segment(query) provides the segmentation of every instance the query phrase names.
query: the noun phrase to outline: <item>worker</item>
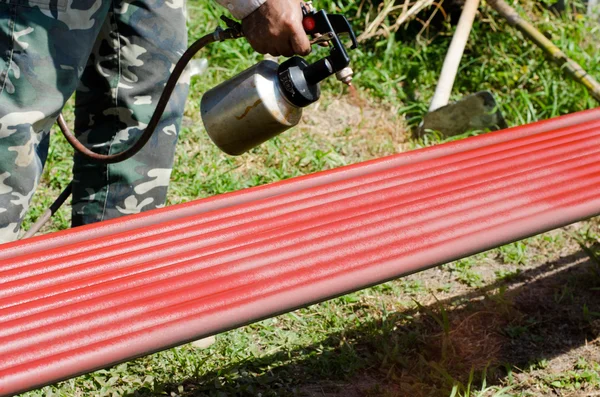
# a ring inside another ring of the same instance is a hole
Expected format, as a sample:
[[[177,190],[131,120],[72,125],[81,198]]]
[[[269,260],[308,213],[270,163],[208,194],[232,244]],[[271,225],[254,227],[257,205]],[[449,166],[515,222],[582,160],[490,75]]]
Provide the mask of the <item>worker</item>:
[[[0,243],[17,239],[22,222],[41,176],[49,148],[49,131],[66,102],[75,91],[75,133],[85,145],[100,154],[115,154],[129,147],[141,135],[151,116],[170,73],[187,46],[184,0],[0,0]],[[72,223],[74,227],[158,208],[164,205],[188,88],[187,82],[180,82],[155,133],[144,149],[131,159],[118,164],[106,165],[91,161],[76,153],[74,157],[73,178]],[[302,27],[301,1],[296,0],[217,0],[240,20],[247,40],[256,51],[277,56],[305,55],[310,52],[310,43]],[[57,174],[65,170],[52,170]]]

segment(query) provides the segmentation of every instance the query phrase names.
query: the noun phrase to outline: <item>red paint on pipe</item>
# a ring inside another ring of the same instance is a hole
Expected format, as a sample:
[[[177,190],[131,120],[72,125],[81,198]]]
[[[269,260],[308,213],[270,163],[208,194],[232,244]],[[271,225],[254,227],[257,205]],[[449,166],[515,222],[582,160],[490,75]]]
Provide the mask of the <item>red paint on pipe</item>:
[[[436,243],[436,239],[430,240],[427,228],[420,227],[396,230],[386,222],[388,230],[372,236],[367,235],[355,241],[345,242],[339,246],[326,247],[315,252],[303,248],[305,255],[292,256],[282,252],[276,254],[276,267],[272,261],[261,257],[256,259],[264,263],[256,274],[251,267],[229,275],[225,264],[206,271],[212,278],[195,285],[187,285],[173,293],[167,293],[141,301],[134,305],[128,304],[121,306],[118,311],[108,304],[103,312],[77,318],[71,321],[59,323],[54,327],[39,328],[33,332],[22,332],[18,335],[1,339],[0,351],[6,362],[0,364],[0,371],[27,362],[36,361],[71,350],[80,348],[161,324],[165,324],[190,315],[186,310],[190,310],[194,313],[198,305],[208,300],[218,307],[226,302],[221,295],[233,296],[235,300],[247,297],[247,293],[240,295],[239,289],[261,290],[263,286],[269,290],[271,281],[279,277],[292,285],[298,282],[298,275],[306,271],[322,276],[352,269],[353,258],[365,258],[376,263],[386,259],[426,245]],[[501,217],[489,217],[499,213],[485,206],[475,213],[458,213],[447,219],[437,220],[434,225],[435,235],[440,236],[439,230],[465,227],[469,230],[478,230],[552,208],[554,202],[568,202],[597,196],[600,192],[600,173],[586,181],[578,181],[572,189],[550,196],[545,192],[535,192],[536,200],[514,210],[509,202],[502,201]],[[403,236],[403,242],[398,241],[398,234]],[[440,239],[448,238],[442,234]]]
[[[600,123],[596,122],[552,130],[579,119],[573,116],[548,122],[498,133],[441,147],[377,161],[315,176],[314,185],[310,176],[232,196],[223,196],[167,211],[139,216],[135,222],[114,223],[28,240],[0,249],[0,255],[8,265],[0,274],[0,369],[0,395],[8,395],[140,356],[362,288],[599,214],[600,196]],[[123,226],[142,225],[152,219],[162,224],[124,232]],[[186,212],[191,208],[206,210],[212,206],[220,209],[202,214]],[[74,236],[74,241],[57,243],[57,236]],[[84,243],[79,240],[89,232],[96,237]],[[584,113],[584,117],[598,118],[598,111]],[[39,253],[37,265],[27,248]]]
[[[436,232],[437,239],[425,235],[427,243],[402,255],[391,256],[383,260],[375,255],[374,262],[359,263],[359,258],[350,257],[344,264],[328,267],[336,276],[313,269],[298,273],[295,277],[284,280],[279,276],[258,287],[253,285],[236,291],[236,296],[217,295],[208,303],[191,302],[183,307],[174,308],[160,318],[164,322],[127,335],[116,336],[104,341],[22,365],[0,372],[0,391],[6,394],[25,390],[35,385],[40,385],[122,361],[122,356],[137,357],[157,350],[157,346],[174,346],[194,339],[201,335],[207,335],[228,329],[295,308],[336,296],[345,292],[361,288],[363,283],[370,285],[428,267],[445,262],[449,258],[457,258],[513,241],[516,229],[525,237],[539,232],[539,224],[548,230],[597,214],[600,207],[599,189],[588,195],[583,195],[572,200],[567,197],[559,197],[552,201],[554,205],[546,211],[534,212],[523,218],[497,225],[488,225],[478,222],[469,224],[467,230],[447,230],[442,233]],[[486,237],[481,239],[472,238],[475,233]],[[356,267],[348,266],[349,262],[357,263]],[[546,201],[544,207],[552,204]],[[357,285],[357,280],[361,280],[361,285]]]

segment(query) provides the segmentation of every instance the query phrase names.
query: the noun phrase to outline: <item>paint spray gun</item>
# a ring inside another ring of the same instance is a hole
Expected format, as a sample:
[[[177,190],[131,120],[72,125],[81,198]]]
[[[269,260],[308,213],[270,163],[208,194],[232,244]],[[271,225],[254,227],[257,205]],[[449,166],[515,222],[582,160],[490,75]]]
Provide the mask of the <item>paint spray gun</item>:
[[[208,135],[217,146],[226,153],[232,155],[240,155],[298,124],[301,119],[303,108],[317,101],[320,97],[320,82],[333,75],[341,82],[350,85],[353,75],[347,50],[339,36],[348,34],[352,42],[350,49],[355,49],[357,45],[356,37],[351,26],[344,15],[329,15],[323,10],[317,11],[309,3],[303,6],[303,26],[307,34],[312,37],[311,43],[329,47],[329,55],[311,64],[301,57],[295,56],[280,64],[270,60],[262,61],[204,94],[201,101],[201,114]],[[238,23],[223,17],[229,29],[241,29]]]
[[[303,26],[307,34],[312,37],[311,43],[329,47],[329,55],[311,64],[301,57],[293,57],[281,64],[267,60],[261,62],[207,92],[201,100],[201,113],[208,135],[221,150],[232,155],[240,155],[298,124],[301,118],[303,108],[317,101],[320,96],[319,83],[335,74],[338,80],[349,85],[353,75],[347,50],[340,39],[340,35],[348,34],[352,42],[350,49],[357,49],[357,40],[352,28],[345,16],[327,14],[324,10],[316,11],[310,2],[303,5]],[[210,44],[244,37],[241,24],[226,17],[222,17],[227,26],[226,30],[220,27],[194,42],[185,52],[175,66],[157,103],[156,108],[144,132],[132,146],[119,153],[106,155],[94,152],[79,141],[72,133],[61,114],[57,121],[66,139],[77,152],[91,160],[108,164],[120,163],[132,157],[144,147],[157,128],[178,81],[195,54]]]

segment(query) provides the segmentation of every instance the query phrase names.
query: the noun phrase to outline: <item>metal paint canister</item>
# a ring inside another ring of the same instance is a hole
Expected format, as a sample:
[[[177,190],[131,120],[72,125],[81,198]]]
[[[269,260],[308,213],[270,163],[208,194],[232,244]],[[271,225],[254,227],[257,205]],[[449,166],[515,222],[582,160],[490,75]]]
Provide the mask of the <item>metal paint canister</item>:
[[[213,142],[224,152],[231,155],[240,155],[298,124],[302,115],[302,109],[288,101],[282,91],[278,74],[279,64],[273,61],[265,60],[253,66],[229,80],[208,91],[201,100],[201,114],[206,131]]]

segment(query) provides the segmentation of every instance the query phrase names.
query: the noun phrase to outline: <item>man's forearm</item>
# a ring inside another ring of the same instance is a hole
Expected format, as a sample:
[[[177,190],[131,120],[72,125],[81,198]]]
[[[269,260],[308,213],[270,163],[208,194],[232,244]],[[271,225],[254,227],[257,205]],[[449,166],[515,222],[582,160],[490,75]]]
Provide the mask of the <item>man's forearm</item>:
[[[216,0],[219,4],[226,8],[231,12],[232,16],[239,20],[242,20],[260,7],[267,0]]]

